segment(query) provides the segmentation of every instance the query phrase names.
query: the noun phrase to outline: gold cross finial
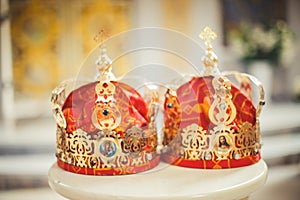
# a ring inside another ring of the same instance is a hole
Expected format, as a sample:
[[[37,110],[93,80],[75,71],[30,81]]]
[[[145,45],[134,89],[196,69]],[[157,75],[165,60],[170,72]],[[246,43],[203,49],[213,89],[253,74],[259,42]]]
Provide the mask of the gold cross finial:
[[[103,29],[102,29],[95,35],[94,40],[95,42],[99,42],[99,40],[101,44],[104,40],[104,39],[109,38],[109,36],[105,30]]]
[[[213,68],[217,67],[218,59],[214,52],[212,50],[212,44],[213,40],[217,38],[217,34],[209,27],[205,27],[203,31],[200,33],[199,37],[203,40],[204,40],[206,47],[206,52],[204,56],[202,58],[203,65],[206,67],[204,73],[207,75],[212,75],[216,72],[211,69],[215,69]]]
[[[199,37],[203,40],[204,40],[205,43],[208,48],[211,48],[213,40],[217,38],[217,34],[213,31],[212,30],[210,27],[205,27],[203,31],[200,33]]]

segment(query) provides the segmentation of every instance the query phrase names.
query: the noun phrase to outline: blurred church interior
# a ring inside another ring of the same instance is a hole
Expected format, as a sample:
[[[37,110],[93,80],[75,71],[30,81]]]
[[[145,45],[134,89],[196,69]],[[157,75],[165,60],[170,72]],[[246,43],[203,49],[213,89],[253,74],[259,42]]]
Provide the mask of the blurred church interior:
[[[230,0],[83,0],[1,0],[1,24],[0,81],[0,199],[64,199],[49,188],[47,181],[47,171],[55,161],[55,122],[52,116],[50,100],[51,92],[59,82],[65,79],[78,76],[85,59],[96,48],[98,43],[95,38],[103,28],[110,37],[137,28],[154,27],[177,32],[201,45],[199,34],[204,27],[208,25],[218,33],[218,38],[213,44],[219,59],[220,70],[236,70],[255,74],[266,85],[267,101],[261,116],[261,128],[263,144],[262,150],[263,158],[269,166],[269,176],[264,188],[254,194],[250,199],[298,199],[300,194],[300,60],[300,0],[250,0],[246,1]],[[153,51],[145,51],[123,56],[114,63],[114,72],[119,78],[137,66],[154,63],[162,63],[182,73],[192,73],[196,70],[189,63],[163,52]],[[252,51],[252,57],[245,57],[243,46],[238,41],[240,27],[247,27],[262,34],[263,42],[269,49],[273,48],[277,41],[281,39],[280,52],[275,51],[275,58],[266,54],[266,59],[270,59],[268,71],[261,69],[253,72],[249,60],[256,59]],[[194,52],[183,44],[175,41],[174,48],[183,49],[188,54],[193,55],[198,62],[201,71],[201,57],[205,52]],[[148,35],[145,41],[165,41],[158,35]],[[121,46],[107,47],[114,54],[120,53]],[[277,26],[281,34],[279,39],[271,36]],[[159,78],[167,77],[167,74],[159,74]]]

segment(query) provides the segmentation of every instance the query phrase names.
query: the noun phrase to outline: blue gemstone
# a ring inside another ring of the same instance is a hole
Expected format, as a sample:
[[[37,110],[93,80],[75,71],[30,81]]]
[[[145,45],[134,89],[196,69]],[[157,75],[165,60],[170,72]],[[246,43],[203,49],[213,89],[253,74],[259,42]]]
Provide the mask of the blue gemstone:
[[[106,116],[109,114],[109,111],[105,109],[106,110],[103,110],[102,114]]]

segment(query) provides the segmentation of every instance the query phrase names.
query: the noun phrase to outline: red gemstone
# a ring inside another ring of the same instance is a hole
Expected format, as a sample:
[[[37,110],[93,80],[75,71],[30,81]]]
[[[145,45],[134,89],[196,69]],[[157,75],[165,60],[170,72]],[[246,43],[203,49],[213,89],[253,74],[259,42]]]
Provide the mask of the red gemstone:
[[[103,83],[103,87],[105,88],[109,85],[106,83],[107,82]]]

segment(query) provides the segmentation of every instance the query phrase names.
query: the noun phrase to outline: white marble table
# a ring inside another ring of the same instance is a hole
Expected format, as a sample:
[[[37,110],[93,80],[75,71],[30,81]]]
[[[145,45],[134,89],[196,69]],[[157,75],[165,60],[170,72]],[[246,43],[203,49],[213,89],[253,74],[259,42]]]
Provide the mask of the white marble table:
[[[77,200],[86,199],[105,199],[109,200],[114,199],[129,199],[133,200],[152,199],[170,199],[174,200],[191,199],[207,200],[216,199],[228,200],[245,199],[251,194],[263,186],[267,177],[267,166],[263,160],[257,163],[248,167],[220,170],[206,170],[192,169],[172,166],[162,163],[157,167],[149,171],[133,175],[113,176],[90,176],[71,173],[63,170],[56,165],[58,164],[53,164],[49,171],[49,183],[52,189],[61,195],[69,199]]]

